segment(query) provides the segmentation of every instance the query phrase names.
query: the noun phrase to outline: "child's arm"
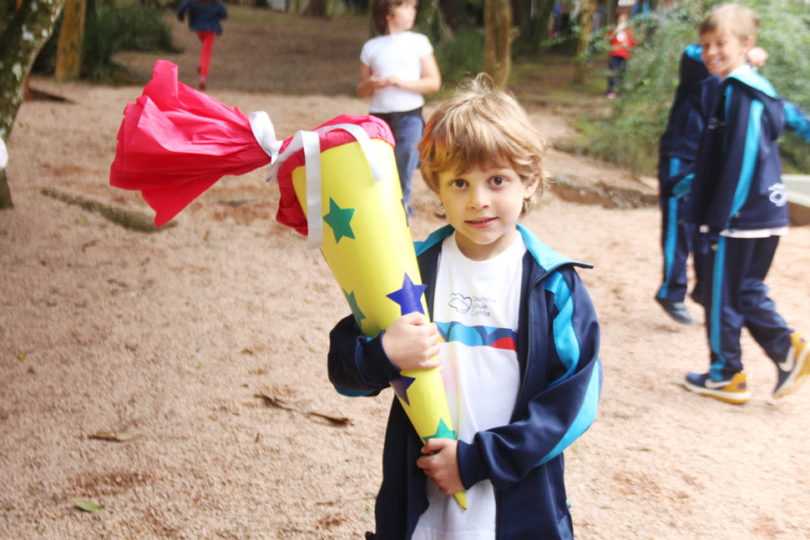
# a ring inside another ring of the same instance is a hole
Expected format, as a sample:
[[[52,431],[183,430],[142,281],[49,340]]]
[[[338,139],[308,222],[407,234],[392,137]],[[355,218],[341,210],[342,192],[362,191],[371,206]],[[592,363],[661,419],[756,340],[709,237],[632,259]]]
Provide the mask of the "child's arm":
[[[330,333],[330,347],[328,358],[329,378],[339,392],[349,395],[374,395],[388,386],[391,379],[398,375],[400,370],[415,369],[427,369],[438,367],[439,334],[435,324],[425,322],[421,314],[411,313],[396,320],[389,328],[376,338],[368,338],[361,333],[352,316],[347,317],[340,321]]]
[[[484,479],[489,479],[497,489],[506,489],[519,482],[537,467],[555,458],[587,429],[595,418],[601,388],[602,368],[598,357],[599,339],[599,325],[594,308],[583,284],[573,268],[559,270],[546,279],[547,294],[554,299],[547,320],[550,355],[546,371],[527,378],[523,383],[527,388],[537,388],[533,396],[516,420],[510,424],[478,432],[471,443],[458,442],[458,465],[463,486],[469,487]]]
[[[188,10],[189,6],[191,0],[184,0],[179,6],[177,9],[177,19],[182,22],[184,19],[184,15],[186,10]]]
[[[356,92],[359,97],[369,97],[375,91],[388,85],[387,81],[373,74],[370,66],[362,62],[361,62],[358,74],[358,83],[356,86]]]
[[[402,79],[396,76],[391,76],[386,79],[387,84],[393,86],[421,94],[426,94],[438,91],[441,86],[441,78],[439,69],[434,54],[430,53],[420,59],[420,71],[421,75],[418,80],[408,80]]]
[[[783,100],[783,106],[785,114],[786,123],[786,127],[794,132],[808,142],[810,142],[810,115],[794,104],[786,100]]]

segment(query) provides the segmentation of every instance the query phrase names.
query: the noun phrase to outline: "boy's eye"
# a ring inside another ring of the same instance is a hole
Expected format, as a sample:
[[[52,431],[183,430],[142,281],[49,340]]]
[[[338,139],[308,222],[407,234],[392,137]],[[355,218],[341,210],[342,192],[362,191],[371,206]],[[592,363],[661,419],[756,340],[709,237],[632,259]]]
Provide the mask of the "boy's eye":
[[[451,186],[457,188],[462,188],[466,186],[466,181],[463,179],[458,178],[451,181]]]
[[[495,176],[490,179],[490,183],[495,186],[499,186],[504,185],[508,181],[505,177],[501,176]]]

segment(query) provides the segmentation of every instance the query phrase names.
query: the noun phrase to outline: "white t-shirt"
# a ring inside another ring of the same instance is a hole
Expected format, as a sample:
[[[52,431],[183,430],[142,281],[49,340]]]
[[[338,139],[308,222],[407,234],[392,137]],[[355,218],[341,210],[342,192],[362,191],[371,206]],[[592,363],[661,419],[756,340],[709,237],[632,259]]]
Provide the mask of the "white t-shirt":
[[[522,261],[527,248],[522,236],[518,234],[514,242],[501,253],[489,260],[475,261],[468,259],[458,250],[454,233],[443,241],[436,281],[432,315],[444,339],[439,354],[451,417],[458,439],[470,443],[477,432],[509,423],[516,402],[520,381],[519,365],[516,350],[522,277]],[[462,510],[452,496],[441,495],[433,482],[428,481],[427,493],[429,506],[419,519],[413,540],[495,540],[496,510],[494,488],[489,480],[476,483],[467,492],[468,511]]]
[[[397,34],[377,36],[366,42],[361,50],[360,61],[370,67],[372,75],[383,77],[395,75],[404,80],[419,80],[421,76],[421,59],[434,52],[429,40],[425,35],[408,31]],[[373,92],[370,99],[370,112],[382,113],[407,111],[421,107],[424,103],[424,98],[420,93],[390,86]]]

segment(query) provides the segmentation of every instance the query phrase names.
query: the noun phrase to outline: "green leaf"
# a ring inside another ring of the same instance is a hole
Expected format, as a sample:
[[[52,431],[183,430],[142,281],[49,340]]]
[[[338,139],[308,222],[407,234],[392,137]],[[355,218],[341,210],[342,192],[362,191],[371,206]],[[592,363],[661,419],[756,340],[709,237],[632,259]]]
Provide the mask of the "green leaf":
[[[104,507],[97,503],[90,501],[86,501],[76,500],[73,505],[80,510],[87,512],[95,512],[100,510]]]

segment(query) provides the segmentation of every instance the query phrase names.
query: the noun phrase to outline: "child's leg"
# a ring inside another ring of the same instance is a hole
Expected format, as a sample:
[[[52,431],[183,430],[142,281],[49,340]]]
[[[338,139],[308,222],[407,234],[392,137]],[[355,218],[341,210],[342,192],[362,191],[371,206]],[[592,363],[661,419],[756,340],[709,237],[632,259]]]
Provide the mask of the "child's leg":
[[[663,280],[657,294],[658,298],[681,302],[685,299],[687,285],[687,260],[692,248],[692,242],[694,234],[694,226],[686,223],[681,219],[687,205],[688,195],[677,197],[673,194],[661,197],[660,202],[662,217],[661,243],[664,258],[663,271]],[[661,166],[667,168],[668,176],[662,177],[662,181],[677,175],[681,167],[682,163],[680,159],[671,157],[662,161]]]
[[[749,240],[753,245],[747,276],[743,282],[740,297],[740,308],[745,320],[745,326],[750,332],[752,336],[774,362],[781,362],[786,358],[790,345],[790,335],[792,331],[782,317],[777,313],[775,303],[767,295],[768,289],[764,281],[774,256],[779,240],[778,235],[767,238]]]
[[[615,90],[616,77],[618,73],[618,57],[611,56],[609,60],[608,83],[607,93],[613,93]]]
[[[200,64],[200,80],[203,81],[207,80],[210,64],[210,60],[215,37],[215,33],[212,31],[204,31],[196,33],[201,42],[202,46],[199,60]]]
[[[402,117],[399,122],[398,131],[395,135],[396,144],[395,151],[395,157],[403,194],[403,203],[409,216],[412,215],[411,200],[412,177],[419,161],[419,156],[416,145],[422,137],[424,122],[421,114],[409,114]]]
[[[739,239],[720,236],[708,254],[711,273],[707,278],[708,294],[704,305],[706,313],[706,327],[711,355],[710,378],[716,381],[729,380],[743,369],[741,358],[740,335],[745,321],[740,308],[740,292],[748,270],[747,265],[751,258],[752,244],[748,239]]]

